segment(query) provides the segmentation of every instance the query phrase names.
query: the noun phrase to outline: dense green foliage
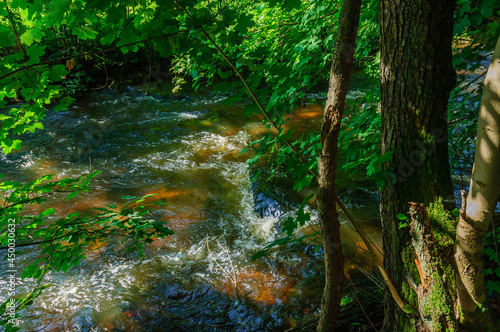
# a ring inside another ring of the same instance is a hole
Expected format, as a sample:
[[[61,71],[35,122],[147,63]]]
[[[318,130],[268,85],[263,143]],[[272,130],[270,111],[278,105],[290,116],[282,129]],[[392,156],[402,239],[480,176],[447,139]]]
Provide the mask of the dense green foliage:
[[[271,176],[278,174],[290,177],[297,191],[314,184],[312,172],[316,171],[320,146],[319,131],[297,136],[285,127],[287,117],[298,105],[308,102],[307,92],[326,84],[341,2],[312,0],[214,2],[190,0],[169,1],[161,0],[116,1],[90,0],[8,0],[0,3],[0,139],[1,149],[5,155],[21,148],[23,133],[41,130],[47,107],[63,111],[79,93],[125,79],[127,71],[141,78],[137,82],[155,82],[154,67],[170,68],[174,76],[174,90],[180,90],[183,84],[192,83],[194,87],[208,86],[216,93],[227,95],[226,104],[244,101],[247,105],[244,112],[248,115],[260,112],[257,103],[247,96],[250,88],[279,129],[265,134],[249,146],[255,153],[249,164],[265,161],[271,169]],[[25,206],[39,204],[46,199],[70,191],[68,198],[81,191],[88,191],[94,173],[78,178],[51,182],[47,176],[28,183],[2,182],[0,186],[5,195],[0,215],[2,226],[12,217],[20,222],[16,234],[18,243],[38,243],[41,257],[26,269],[22,276],[41,280],[48,269],[65,270],[76,265],[83,257],[83,248],[99,239],[120,235],[132,238],[138,249],[154,235],[164,236],[172,233],[160,223],[144,219],[147,207],[139,204],[143,198],[129,197],[124,207],[97,207],[84,214],[74,214],[61,218],[53,218],[54,209],[48,208],[37,215],[24,214]],[[375,188],[386,184],[387,176],[381,172],[381,164],[390,158],[391,154],[380,155],[379,83],[372,83],[374,87],[367,91],[360,91],[349,101],[350,109],[343,121],[343,132],[340,139],[341,170],[354,180],[367,181]],[[494,0],[462,1],[457,5],[455,65],[458,71],[474,71],[491,51],[495,37],[500,30],[499,9]],[[461,175],[470,172],[480,87],[459,74],[459,82],[450,99],[450,150],[453,170]],[[379,2],[374,0],[363,3],[356,57],[357,63],[370,78],[378,79],[379,52],[378,20]],[[274,243],[279,244],[290,240],[295,229],[309,218],[302,203],[296,218],[285,221],[286,237]],[[485,252],[490,259],[496,261],[498,256],[489,245]],[[31,301],[38,289],[21,301],[22,305]],[[7,245],[8,237],[5,231],[0,237],[3,246]],[[491,282],[489,290],[499,292],[498,283]],[[268,129],[272,129],[271,122],[263,120]]]

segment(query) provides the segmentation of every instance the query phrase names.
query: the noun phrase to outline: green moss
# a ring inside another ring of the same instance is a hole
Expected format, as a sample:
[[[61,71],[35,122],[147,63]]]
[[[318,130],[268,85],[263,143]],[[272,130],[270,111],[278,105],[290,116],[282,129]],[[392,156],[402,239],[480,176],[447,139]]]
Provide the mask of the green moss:
[[[404,301],[409,305],[415,306],[416,305],[418,300],[416,294],[411,287],[407,282],[404,282],[402,286],[402,294],[404,298]]]
[[[424,130],[423,129],[420,133],[420,140],[424,142],[434,144],[434,136],[431,135],[431,133],[427,132]]]
[[[433,285],[430,291],[429,302],[424,305],[424,314],[431,316],[438,314],[452,315],[451,309],[449,305],[445,303],[443,303],[448,296],[447,295],[441,282],[436,282],[442,277],[436,273],[432,275],[432,279],[436,281]]]
[[[405,282],[402,286],[402,291],[404,299],[405,300],[411,303],[416,303],[416,302],[412,300],[416,300],[415,293],[409,285],[409,284]]]
[[[455,272],[455,271],[452,264],[442,264],[442,265],[444,276],[441,278],[444,279],[446,278],[446,287],[448,287],[450,291],[450,294],[456,294],[457,289],[456,288],[455,277],[456,279]]]
[[[407,332],[417,332],[417,324],[414,323],[412,319],[411,322],[409,324],[400,326],[400,331]]]
[[[417,268],[415,264],[416,255],[414,247],[411,244],[407,246],[402,250],[402,259],[404,263],[405,267],[406,272],[407,270],[411,276],[416,284],[420,284],[420,276]],[[403,283],[409,288],[410,292],[414,296],[408,296],[404,294],[405,298],[409,300],[415,296],[415,302],[411,301],[410,300],[410,304],[414,305],[417,303],[416,300],[415,293],[407,283]]]
[[[463,317],[464,317],[462,308],[460,304],[458,304],[457,307],[458,316],[459,321],[457,322],[462,323],[463,321]]]
[[[407,245],[402,251],[402,259],[404,263],[404,269],[409,272],[412,277],[414,281],[417,285],[420,283],[420,279],[418,271],[414,262],[416,257],[415,251],[412,245]],[[401,291],[402,298],[405,304],[405,311],[411,311],[418,307],[418,301],[417,294],[405,280],[402,284],[402,293]],[[411,332],[417,332],[416,324],[410,316],[408,316],[400,322],[400,331]]]
[[[438,246],[444,248],[454,245],[456,229],[456,221],[452,214],[444,208],[441,197],[436,202],[430,203],[427,209],[431,226],[433,229],[435,238]]]
[[[442,328],[439,317],[446,316],[449,320],[453,320],[453,313],[452,308],[449,303],[446,303],[447,299],[449,299],[449,295],[444,288],[443,284],[437,281],[442,277],[436,273],[430,277],[435,281],[432,286],[430,290],[430,295],[427,299],[427,302],[423,304],[423,312],[425,316],[432,317],[430,320],[436,322],[436,326],[434,328],[435,331],[442,330]],[[452,329],[449,331],[456,331],[456,329]]]

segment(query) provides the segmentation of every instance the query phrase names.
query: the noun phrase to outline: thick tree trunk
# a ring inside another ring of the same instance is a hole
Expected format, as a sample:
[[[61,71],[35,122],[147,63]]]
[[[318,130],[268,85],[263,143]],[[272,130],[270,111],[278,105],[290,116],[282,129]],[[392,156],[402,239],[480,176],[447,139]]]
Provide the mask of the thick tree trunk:
[[[343,0],[339,23],[339,32],[334,51],[331,69],[328,96],[325,107],[324,118],[321,134],[322,152],[319,161],[319,186],[317,202],[320,222],[322,226],[325,268],[325,285],[321,308],[321,315],[317,330],[319,332],[334,331],[339,312],[344,274],[344,259],[341,246],[340,235],[340,226],[335,201],[335,181],[338,137],[349,83],[359,19],[361,0]]]
[[[416,2],[411,0],[400,1],[382,1],[380,22],[381,44],[381,98],[382,120],[382,153],[394,151],[392,160],[384,164],[388,186],[381,189],[381,218],[383,229],[384,264],[389,276],[406,303],[416,306],[416,295],[404,279],[404,271],[409,271],[415,279],[419,278],[415,265],[415,252],[411,244],[408,230],[399,228],[400,221],[396,217],[398,213],[408,212],[408,202],[413,201],[427,204],[441,197],[446,200],[452,198],[452,190],[448,158],[447,137],[447,105],[449,94],[455,83],[455,75],[451,60],[451,49],[454,0],[424,0]],[[415,328],[415,322],[411,322],[397,306],[390,294],[386,291],[384,326],[383,331],[401,331],[407,328]]]
[[[461,211],[456,236],[456,250],[455,259],[457,267],[457,283],[459,302],[463,315],[462,325],[466,329],[473,330],[485,330],[490,327],[491,318],[487,310],[484,281],[482,256],[485,238],[500,191],[500,178],[498,172],[500,168],[500,38],[499,38],[485,79],[478,121],[476,148],[469,192],[466,202]]]

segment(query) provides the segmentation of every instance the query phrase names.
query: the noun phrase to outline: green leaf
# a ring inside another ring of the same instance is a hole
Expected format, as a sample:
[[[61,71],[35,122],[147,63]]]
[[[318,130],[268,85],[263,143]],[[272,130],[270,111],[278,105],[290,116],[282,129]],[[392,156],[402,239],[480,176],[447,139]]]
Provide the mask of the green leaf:
[[[64,19],[64,15],[69,6],[69,0],[52,0],[50,2],[48,0],[49,6],[50,21],[54,24],[60,24]]]
[[[57,111],[64,111],[75,99],[71,97],[66,96],[59,101],[58,105],[54,107],[54,110]]]
[[[54,81],[59,81],[63,79],[69,73],[64,65],[55,65],[51,67],[49,75],[49,79],[53,80]]]
[[[126,13],[125,12],[125,7],[121,4],[117,4],[116,6],[112,6],[106,10],[107,18],[110,23],[114,24],[118,24],[122,22],[125,18]]]
[[[403,221],[408,220],[407,216],[406,215],[402,213],[398,213],[397,216],[398,219]]]
[[[19,150],[21,146],[22,141],[20,140],[14,140],[12,145],[11,148],[15,150]]]
[[[12,150],[19,150],[22,142],[21,140],[12,140],[8,138],[5,138],[1,140],[1,145],[5,154],[12,152]]]
[[[486,283],[486,288],[491,292],[500,293],[500,282],[498,281],[488,280]]]
[[[117,36],[117,32],[115,31],[111,31],[111,32],[105,35],[104,37],[100,38],[100,41],[101,45],[107,45],[112,43],[116,37]]]
[[[405,222],[406,223],[401,222],[398,227],[400,229],[404,228],[409,226],[409,224]]]
[[[43,217],[44,217],[54,213],[56,212],[52,206],[51,208],[49,208],[45,210],[38,216]]]
[[[93,40],[94,39],[95,39],[98,33],[98,32],[86,26],[82,26],[80,27],[74,27],[73,30],[73,34],[77,35],[79,39],[80,38],[84,40],[89,39]]]
[[[238,22],[236,26],[235,25],[235,30],[243,34],[247,33],[249,27],[253,26],[253,23],[252,16],[247,14],[243,14],[238,17]]]
[[[30,61],[37,62],[35,61],[39,61],[39,58],[45,54],[45,46],[41,46],[37,44],[33,44],[27,49],[26,54],[30,57]]]
[[[295,180],[293,189],[297,191],[299,191],[306,187],[310,185],[313,178],[314,177],[310,174],[307,174],[302,177],[296,180]]]
[[[284,231],[289,235],[287,236],[291,236],[297,227],[297,224],[294,219],[295,218],[289,217],[284,221],[283,226],[283,231]]]
[[[252,104],[245,106],[244,113],[247,116],[253,116],[251,115],[256,114],[260,113],[260,110],[257,104],[256,103],[252,103]]]
[[[265,250],[261,250],[252,255],[251,260],[255,260],[265,256],[269,254],[269,251]]]
[[[463,32],[465,28],[466,27],[471,25],[471,23],[468,17],[463,17],[459,22],[454,25],[454,30],[453,32],[454,36],[460,36]]]
[[[16,44],[16,40],[13,33],[12,33],[11,29],[7,28],[6,26],[0,25],[0,47],[11,46],[17,45]]]
[[[9,116],[4,114],[0,114],[0,121],[4,121],[5,120],[13,118]]]
[[[20,38],[21,42],[27,45],[27,46],[31,46],[32,45],[34,41],[34,37],[31,29],[29,30],[28,30],[20,36]]]
[[[75,191],[71,192],[67,197],[66,200],[68,200],[76,196],[79,192],[80,191]]]

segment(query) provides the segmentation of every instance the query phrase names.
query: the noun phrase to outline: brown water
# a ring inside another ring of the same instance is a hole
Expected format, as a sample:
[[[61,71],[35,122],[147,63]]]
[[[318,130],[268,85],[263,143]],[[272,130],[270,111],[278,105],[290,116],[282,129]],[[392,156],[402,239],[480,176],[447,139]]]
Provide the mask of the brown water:
[[[88,249],[87,258],[80,266],[65,273],[50,273],[44,281],[51,284],[33,304],[21,313],[25,331],[182,331],[281,331],[318,312],[322,289],[323,272],[321,252],[314,252],[315,245],[300,248],[286,247],[273,250],[270,255],[256,261],[249,260],[253,254],[279,235],[275,227],[280,218],[261,217],[256,213],[246,163],[247,156],[237,153],[265,130],[258,116],[247,118],[242,115],[242,105],[221,106],[222,97],[208,94],[176,97],[145,96],[140,89],[130,89],[123,93],[95,93],[78,102],[65,112],[56,113],[50,112],[44,123],[45,130],[26,137],[22,151],[8,156],[0,155],[1,173],[6,173],[6,178],[19,181],[30,180],[45,174],[55,174],[57,179],[83,175],[91,169],[103,171],[92,183],[92,191],[68,202],[63,199],[48,202],[62,215],[99,205],[123,203],[122,196],[155,193],[169,205],[151,212],[151,218],[167,221],[176,234],[166,239],[158,240],[147,246],[145,258],[140,259],[134,254],[125,254],[124,246],[116,239]],[[354,214],[364,222],[367,232],[376,238],[378,233],[376,199],[352,191]],[[345,224],[343,234],[349,268],[360,265],[369,270],[371,265],[358,236]],[[288,125],[296,127],[299,133],[320,129],[322,111],[320,105],[312,104],[298,110]],[[268,189],[278,194],[283,216],[293,213],[301,199],[291,192],[287,183],[279,180]],[[26,264],[37,255],[31,248],[18,250],[19,266]],[[306,233],[318,228],[315,211],[310,209],[314,220],[299,232]],[[19,281],[17,293],[27,292],[33,281]],[[235,285],[240,295],[235,297]]]

